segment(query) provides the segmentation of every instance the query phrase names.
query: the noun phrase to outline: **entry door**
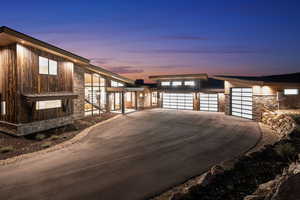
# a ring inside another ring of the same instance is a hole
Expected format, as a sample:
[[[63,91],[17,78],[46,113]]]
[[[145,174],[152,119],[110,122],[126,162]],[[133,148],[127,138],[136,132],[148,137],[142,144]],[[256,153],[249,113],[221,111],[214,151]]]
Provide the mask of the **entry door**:
[[[253,119],[252,107],[253,103],[253,97],[252,88],[231,88],[231,113],[232,115],[249,119]]]
[[[218,94],[212,94],[204,93],[200,93],[200,111],[208,111],[217,112],[218,110]]]
[[[164,93],[163,96],[163,108],[176,109],[182,109],[189,110],[193,110],[193,93]]]

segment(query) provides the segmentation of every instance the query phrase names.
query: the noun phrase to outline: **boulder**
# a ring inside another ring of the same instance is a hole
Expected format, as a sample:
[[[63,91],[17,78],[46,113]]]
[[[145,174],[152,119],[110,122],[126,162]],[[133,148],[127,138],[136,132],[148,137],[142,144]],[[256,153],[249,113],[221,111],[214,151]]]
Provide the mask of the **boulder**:
[[[242,200],[263,200],[266,198],[264,196],[256,195],[249,195],[243,198],[245,199]]]

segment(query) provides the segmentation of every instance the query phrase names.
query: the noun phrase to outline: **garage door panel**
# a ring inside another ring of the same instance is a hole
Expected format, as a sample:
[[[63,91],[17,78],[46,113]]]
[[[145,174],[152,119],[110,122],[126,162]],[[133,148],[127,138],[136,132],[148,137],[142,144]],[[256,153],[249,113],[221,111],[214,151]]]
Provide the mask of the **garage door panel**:
[[[253,97],[252,88],[232,88],[231,91],[231,111],[232,115],[249,119],[250,119],[254,118],[252,117],[253,111],[252,113],[253,106],[253,102],[252,104]]]
[[[163,108],[176,109],[180,109],[193,110],[193,94],[191,93],[186,93],[188,94],[182,93],[164,93],[163,96]]]
[[[212,94],[204,93],[200,93],[200,111],[208,111],[217,112],[218,110],[218,94]]]

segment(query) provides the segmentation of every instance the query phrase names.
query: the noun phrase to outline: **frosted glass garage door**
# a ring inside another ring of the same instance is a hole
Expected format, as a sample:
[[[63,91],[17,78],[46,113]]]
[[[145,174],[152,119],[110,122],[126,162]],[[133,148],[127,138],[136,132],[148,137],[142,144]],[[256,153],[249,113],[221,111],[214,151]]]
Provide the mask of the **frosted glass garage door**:
[[[193,94],[191,93],[164,93],[163,96],[163,108],[174,109],[178,109],[193,110]]]
[[[208,111],[217,112],[218,110],[218,94],[212,94],[204,93],[200,93],[200,111]]]
[[[231,91],[231,111],[232,115],[249,119],[253,119],[252,106],[253,104],[252,99],[253,101],[252,95],[253,97],[252,88],[232,88]]]

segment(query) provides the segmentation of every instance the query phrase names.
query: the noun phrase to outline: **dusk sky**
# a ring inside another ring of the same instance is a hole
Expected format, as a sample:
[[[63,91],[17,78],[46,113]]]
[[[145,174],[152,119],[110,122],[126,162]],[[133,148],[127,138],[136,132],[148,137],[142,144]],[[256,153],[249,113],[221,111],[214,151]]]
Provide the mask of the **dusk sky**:
[[[62,1],[29,1],[1,1],[1,11],[0,26],[6,26],[87,58],[94,64],[123,75],[132,79],[141,78],[147,79],[148,75],[191,73],[226,74],[260,75],[296,72],[300,72],[300,1],[284,0],[240,0],[236,1],[228,0],[169,0],[134,0]]]

